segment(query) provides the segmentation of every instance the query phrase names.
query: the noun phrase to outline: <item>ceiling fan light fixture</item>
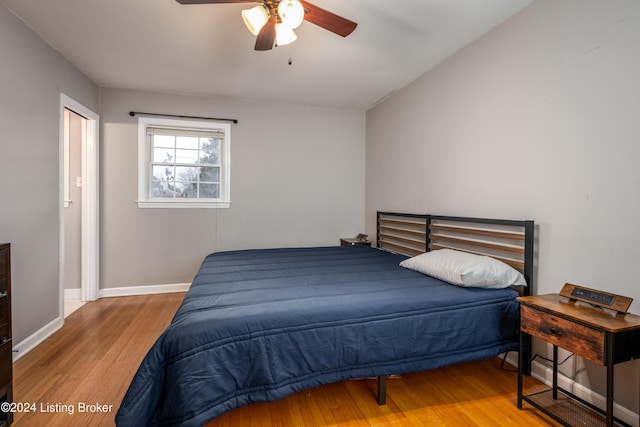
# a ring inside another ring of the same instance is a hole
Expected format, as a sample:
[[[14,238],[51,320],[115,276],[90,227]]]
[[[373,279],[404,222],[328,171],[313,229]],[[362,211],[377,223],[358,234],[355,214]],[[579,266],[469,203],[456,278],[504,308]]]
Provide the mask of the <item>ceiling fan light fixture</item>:
[[[297,37],[293,30],[284,24],[279,22],[276,26],[276,46],[283,46],[291,43],[295,41]]]
[[[296,28],[305,20],[342,37],[347,37],[357,28],[357,23],[315,5],[306,0],[175,0],[179,3],[187,5],[233,3],[259,3],[259,5],[242,11],[242,18],[250,32],[257,36],[253,50],[260,51],[270,50],[276,45],[284,45],[292,43],[298,38],[292,30]]]
[[[278,8],[278,15],[280,16],[282,23],[291,29],[297,28],[302,22],[304,18],[304,8],[300,2],[296,0],[284,0],[279,3]]]
[[[259,33],[261,28],[265,25],[269,18],[269,13],[266,8],[262,5],[258,5],[250,9],[243,10],[241,13],[244,22],[246,26],[252,34],[257,36]]]

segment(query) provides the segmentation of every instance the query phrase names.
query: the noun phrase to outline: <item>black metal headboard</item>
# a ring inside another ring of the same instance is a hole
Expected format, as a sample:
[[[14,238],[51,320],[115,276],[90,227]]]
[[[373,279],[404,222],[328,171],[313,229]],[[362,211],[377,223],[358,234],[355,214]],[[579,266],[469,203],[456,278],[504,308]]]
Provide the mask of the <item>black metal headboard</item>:
[[[512,220],[477,218],[421,214],[413,214],[377,211],[377,247],[393,252],[409,256],[413,256],[434,249],[450,248],[483,255],[487,255],[505,262],[523,273],[528,286],[520,291],[525,295],[532,295],[534,254],[534,220]]]

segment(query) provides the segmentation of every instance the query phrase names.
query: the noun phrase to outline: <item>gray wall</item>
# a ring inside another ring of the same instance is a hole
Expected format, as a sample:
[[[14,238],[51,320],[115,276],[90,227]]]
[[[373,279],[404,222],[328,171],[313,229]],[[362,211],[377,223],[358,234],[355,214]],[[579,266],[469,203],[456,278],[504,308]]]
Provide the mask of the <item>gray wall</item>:
[[[102,288],[181,283],[190,282],[204,256],[214,251],[248,248],[291,246],[338,245],[340,237],[355,235],[364,229],[365,111],[323,108],[220,98],[206,98],[100,88],[101,140],[101,237],[100,282]],[[129,117],[130,110],[185,115],[236,118],[240,123],[231,125],[231,209],[140,209],[135,202],[137,198],[137,117]]]
[[[537,0],[527,8],[367,113],[366,208],[366,229],[371,235],[375,229],[375,210],[395,210],[438,214],[535,220],[538,225],[536,292],[557,293],[566,281],[633,297],[632,312],[640,314],[640,289],[634,267],[640,257],[638,212],[640,208],[640,54],[640,1]],[[616,368],[616,400],[637,413],[639,362],[629,362]],[[586,362],[564,366],[564,373],[604,395],[604,370]]]
[[[61,198],[59,191],[59,146],[60,92],[64,93],[89,108],[98,111],[98,88],[60,55],[53,50],[4,7],[0,5],[0,53],[3,63],[0,67],[0,180],[3,190],[0,212],[0,241],[12,243],[12,309],[14,342],[19,342],[60,316],[59,309],[59,227],[60,221],[59,202]]]

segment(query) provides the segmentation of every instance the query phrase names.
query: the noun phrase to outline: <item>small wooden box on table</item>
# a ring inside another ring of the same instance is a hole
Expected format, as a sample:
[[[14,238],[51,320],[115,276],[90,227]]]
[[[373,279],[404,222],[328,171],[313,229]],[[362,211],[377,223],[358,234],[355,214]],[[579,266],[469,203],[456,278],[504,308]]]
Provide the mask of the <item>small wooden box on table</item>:
[[[371,241],[367,240],[352,238],[341,238],[340,241],[340,246],[362,245],[372,246],[371,245]]]
[[[520,356],[518,375],[518,408],[522,409],[522,401],[524,400],[566,426],[581,424],[613,426],[615,424],[628,425],[613,417],[613,391],[614,365],[640,357],[640,316],[629,314],[610,312],[598,307],[594,307],[556,294],[519,297],[521,317]],[[584,401],[568,391],[558,386],[558,346],[602,366],[607,367],[606,405],[604,411]],[[553,344],[553,370],[552,387],[542,392],[526,395],[522,395],[522,377],[525,364],[523,349],[524,334],[536,337]]]

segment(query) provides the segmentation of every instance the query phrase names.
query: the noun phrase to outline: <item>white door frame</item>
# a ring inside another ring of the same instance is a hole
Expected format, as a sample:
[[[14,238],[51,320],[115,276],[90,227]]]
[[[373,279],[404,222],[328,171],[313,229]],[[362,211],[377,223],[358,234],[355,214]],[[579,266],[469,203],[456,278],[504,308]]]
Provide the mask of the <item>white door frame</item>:
[[[93,301],[98,298],[99,278],[99,193],[98,179],[99,153],[98,147],[99,137],[99,117],[96,113],[64,94],[61,94],[60,101],[59,164],[59,212],[60,224],[59,228],[60,256],[59,264],[60,310],[60,317],[64,319],[64,194],[64,110],[69,109],[83,117],[81,132],[81,169],[82,173],[81,228],[81,301]]]

